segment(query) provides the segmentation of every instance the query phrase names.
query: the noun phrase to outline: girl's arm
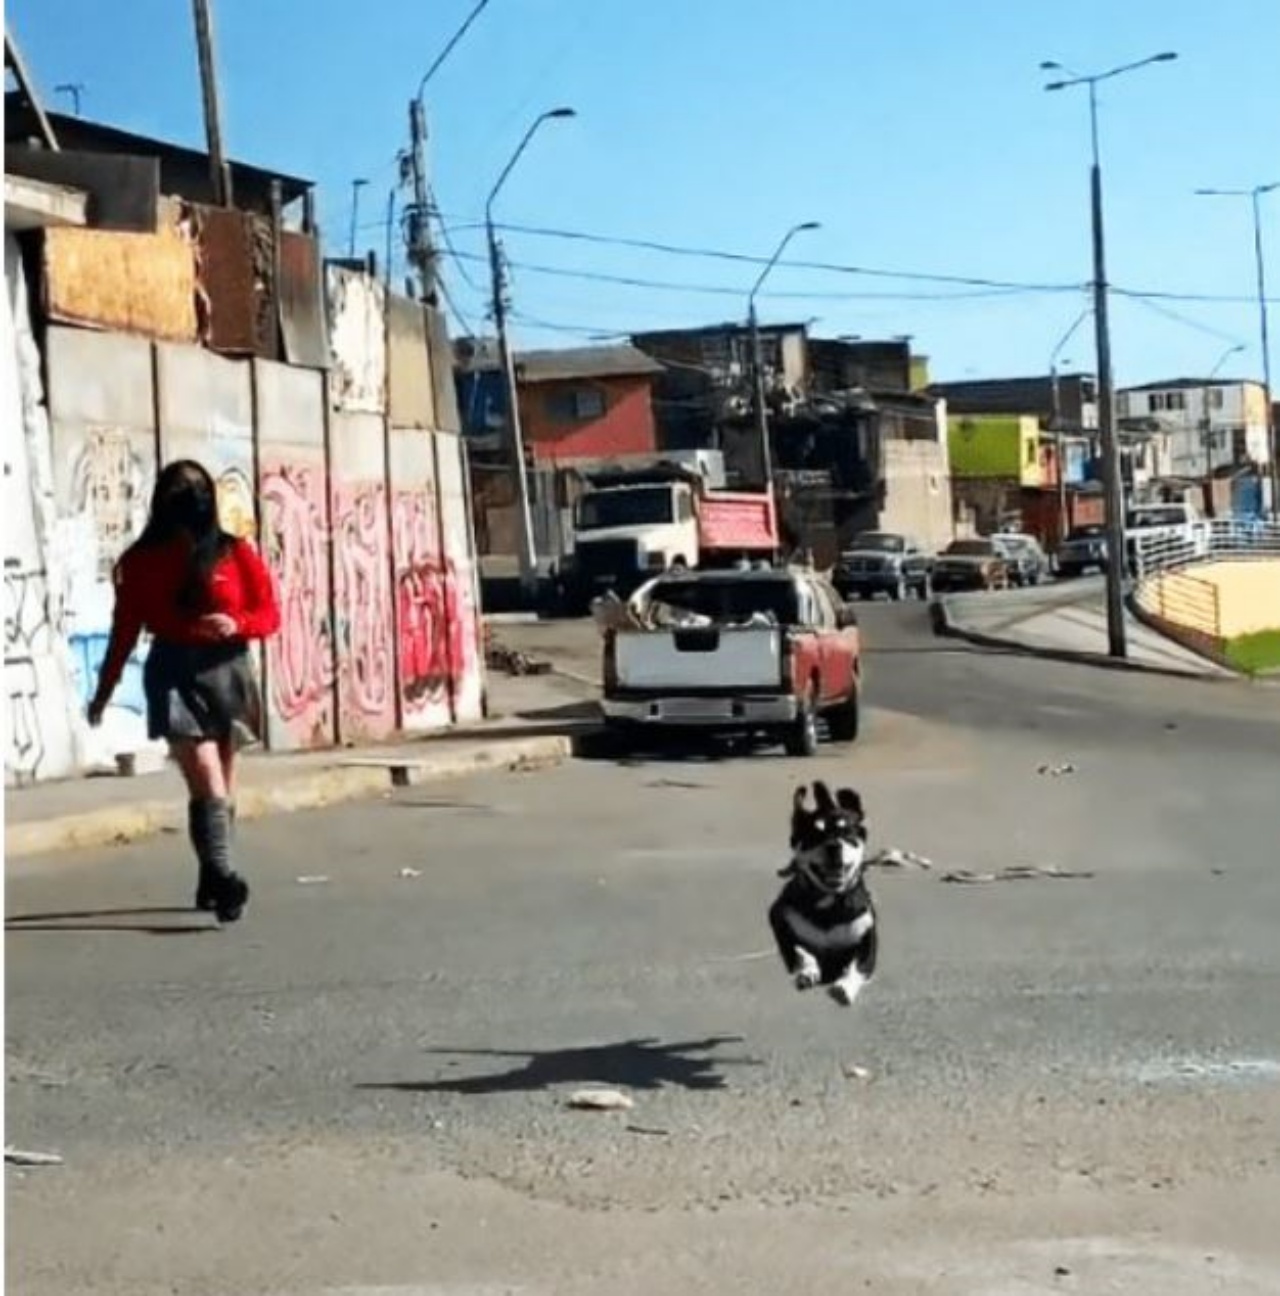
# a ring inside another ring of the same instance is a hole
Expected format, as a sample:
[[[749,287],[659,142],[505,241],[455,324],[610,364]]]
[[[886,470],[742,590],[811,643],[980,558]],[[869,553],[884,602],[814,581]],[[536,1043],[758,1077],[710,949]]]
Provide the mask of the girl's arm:
[[[125,666],[137,643],[142,629],[143,621],[136,597],[136,589],[128,579],[123,563],[117,565],[114,575],[115,585],[115,599],[112,624],[107,650],[99,670],[98,684],[89,711],[91,721],[96,723],[106,708],[119,682]]]
[[[280,625],[280,612],[273,579],[269,570],[255,547],[246,540],[238,540],[236,544],[236,557],[242,576],[245,605],[236,618],[238,634],[245,639],[264,639],[276,633]]]

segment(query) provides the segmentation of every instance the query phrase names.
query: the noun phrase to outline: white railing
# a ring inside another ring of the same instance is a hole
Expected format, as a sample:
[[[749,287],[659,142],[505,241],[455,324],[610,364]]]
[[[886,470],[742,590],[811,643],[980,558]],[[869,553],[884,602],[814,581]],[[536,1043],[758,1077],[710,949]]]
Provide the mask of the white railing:
[[[1140,586],[1145,578],[1157,573],[1183,569],[1202,562],[1229,559],[1280,558],[1280,522],[1246,519],[1224,518],[1196,522],[1184,530],[1164,532],[1149,536],[1134,534],[1131,538],[1131,552],[1135,576]]]

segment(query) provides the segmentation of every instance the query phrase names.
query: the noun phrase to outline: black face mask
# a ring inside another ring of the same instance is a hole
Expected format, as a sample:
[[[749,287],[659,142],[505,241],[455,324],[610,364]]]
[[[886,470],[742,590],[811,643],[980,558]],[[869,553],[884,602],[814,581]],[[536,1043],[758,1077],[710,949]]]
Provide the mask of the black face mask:
[[[202,483],[192,483],[183,486],[170,495],[165,505],[165,516],[171,525],[182,528],[198,536],[208,531],[216,521],[216,500],[212,492]]]

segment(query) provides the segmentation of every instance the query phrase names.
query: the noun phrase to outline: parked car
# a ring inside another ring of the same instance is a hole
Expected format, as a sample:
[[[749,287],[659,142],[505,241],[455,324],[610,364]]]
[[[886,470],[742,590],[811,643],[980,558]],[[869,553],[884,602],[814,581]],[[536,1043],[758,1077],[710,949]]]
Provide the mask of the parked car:
[[[955,539],[939,554],[932,567],[932,588],[937,592],[1007,589],[1010,583],[1009,565],[996,542],[990,538]]]
[[[1058,547],[1056,558],[1057,573],[1060,578],[1078,577],[1092,568],[1105,573],[1107,565],[1107,539],[1105,526],[1097,523],[1072,529]]]
[[[895,600],[902,600],[915,591],[923,599],[929,596],[932,560],[914,540],[903,535],[885,532],[864,532],[855,537],[849,549],[842,554],[833,572],[833,583],[843,598],[854,598],[883,593]]]
[[[1050,570],[1048,558],[1036,537],[1020,533],[1006,533],[991,537],[1008,563],[1011,582],[1018,587],[1037,586],[1050,575]]]
[[[604,630],[602,713],[613,733],[686,729],[761,737],[782,743],[790,755],[810,756],[819,744],[819,717],[825,717],[831,738],[850,742],[858,736],[861,692],[861,646],[856,616],[826,579],[807,570],[759,570],[670,573],[643,585],[626,604],[624,620]]]

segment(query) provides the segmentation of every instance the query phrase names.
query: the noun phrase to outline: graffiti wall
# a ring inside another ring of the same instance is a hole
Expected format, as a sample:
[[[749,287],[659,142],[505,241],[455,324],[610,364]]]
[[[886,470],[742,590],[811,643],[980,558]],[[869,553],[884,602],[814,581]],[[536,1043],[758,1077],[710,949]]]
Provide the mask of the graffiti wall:
[[[6,239],[6,289],[3,307],[4,511],[6,532],[5,563],[4,671],[7,727],[5,770],[6,785],[68,775],[76,767],[81,726],[60,626],[60,607],[45,541],[53,526],[52,470],[38,354],[31,331],[18,250],[12,239]]]
[[[427,329],[406,328],[387,347],[384,295],[372,281],[343,274],[332,278],[333,372],[263,361],[231,359],[186,344],[53,324],[46,332],[47,418],[28,419],[26,385],[6,381],[5,505],[13,538],[6,556],[7,782],[23,782],[114,763],[120,753],[160,759],[164,748],[146,740],[142,664],[148,646],[144,638],[129,663],[101,728],[90,731],[82,719],[108,645],[113,609],[115,564],[145,523],[158,465],[176,458],[197,458],[216,475],[222,524],[237,535],[256,536],[276,580],[283,626],[261,651],[269,749],[286,750],[383,741],[399,728],[422,732],[481,717],[484,689],[476,563],[461,437],[424,426],[436,402]],[[30,372],[38,389],[41,359],[28,332]],[[21,358],[5,339],[6,379]],[[393,427],[392,389],[407,423]]]
[[[414,429],[392,429],[389,444],[392,554],[396,619],[399,713],[401,727],[407,730],[422,730],[446,726],[451,722],[458,628],[444,557],[431,434]]]
[[[266,644],[264,668],[268,747],[277,750],[326,747],[335,741],[335,665],[330,572],[329,483],[325,451],[323,374],[262,361],[255,363],[255,380],[262,549],[275,577],[281,604],[281,632]]]
[[[144,338],[52,327],[47,332],[50,425],[57,517],[54,540],[64,573],[63,627],[80,704],[90,699],[107,646],[113,610],[112,571],[117,560],[144,524],[156,473],[156,433],[154,419],[151,344]],[[91,765],[110,765],[118,752],[159,753],[159,745],[147,742],[142,678],[143,642],[132,656],[100,728],[86,733],[86,758]]]
[[[330,416],[330,453],[338,735],[343,744],[383,739],[394,731],[397,721],[393,603],[391,596],[390,526],[385,468],[384,426],[379,417],[333,411]]]
[[[452,433],[433,433],[439,506],[442,515],[443,563],[449,596],[446,606],[456,629],[452,637],[454,644],[451,660],[452,696],[455,722],[480,720],[483,711],[484,681],[479,587],[472,516],[467,490],[468,472],[462,438]]]

